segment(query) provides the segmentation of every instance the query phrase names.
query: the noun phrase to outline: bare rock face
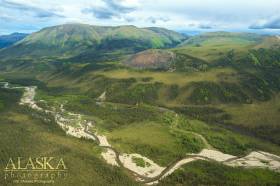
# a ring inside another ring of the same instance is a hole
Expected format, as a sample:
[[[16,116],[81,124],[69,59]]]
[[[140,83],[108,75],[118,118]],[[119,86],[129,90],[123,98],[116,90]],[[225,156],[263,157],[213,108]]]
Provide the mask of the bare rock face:
[[[166,70],[170,69],[171,64],[174,62],[176,56],[175,53],[171,52],[171,51],[155,49],[150,49],[152,50],[148,50],[141,52],[138,53],[129,58],[125,63],[127,65],[134,68],[141,69],[161,69]]]

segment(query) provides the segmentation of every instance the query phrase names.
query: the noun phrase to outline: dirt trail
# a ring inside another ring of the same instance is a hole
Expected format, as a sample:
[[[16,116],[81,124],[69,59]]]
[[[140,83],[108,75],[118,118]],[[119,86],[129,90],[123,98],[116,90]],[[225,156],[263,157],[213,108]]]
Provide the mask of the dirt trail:
[[[8,82],[0,82],[0,85],[3,84],[2,88],[10,88],[8,89],[21,88],[25,90],[19,104],[28,106],[37,111],[53,115],[58,125],[69,135],[79,138],[87,138],[96,141],[99,146],[104,148],[105,152],[101,154],[108,164],[124,168],[130,172],[135,176],[137,181],[151,185],[158,183],[158,181],[171,174],[182,166],[193,161],[200,160],[215,161],[220,162],[228,166],[268,168],[268,169],[280,172],[280,157],[276,155],[260,151],[254,151],[243,157],[238,157],[218,151],[219,150],[214,149],[202,135],[191,131],[186,131],[200,138],[204,143],[206,148],[200,152],[195,154],[186,154],[185,158],[178,159],[171,163],[165,167],[161,167],[151,160],[139,154],[120,154],[115,148],[111,146],[106,137],[106,136],[91,132],[90,129],[93,126],[91,121],[82,120],[82,116],[83,115],[65,111],[62,104],[58,110],[54,109],[50,110],[39,107],[34,100],[36,93],[36,87],[32,86],[28,87],[10,87]],[[142,158],[150,166],[142,167],[137,166],[132,157]]]

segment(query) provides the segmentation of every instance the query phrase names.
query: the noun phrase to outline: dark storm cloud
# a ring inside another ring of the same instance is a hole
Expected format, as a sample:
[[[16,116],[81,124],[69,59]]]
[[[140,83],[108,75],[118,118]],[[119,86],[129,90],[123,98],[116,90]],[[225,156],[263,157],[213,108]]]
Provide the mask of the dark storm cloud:
[[[280,29],[280,17],[276,18],[269,20],[262,24],[255,24],[250,26],[249,28],[252,29]]]
[[[147,21],[151,22],[151,23],[155,24],[159,21],[165,22],[169,21],[169,18],[161,17],[150,17],[146,19],[148,20]]]
[[[64,17],[55,13],[51,10],[47,10],[40,8],[32,6],[22,3],[15,2],[7,0],[1,0],[0,7],[9,9],[14,10],[22,11],[24,12],[28,12],[34,14],[34,16],[40,18],[57,17]]]
[[[210,25],[206,25],[202,24],[198,26],[198,28],[203,29],[212,29],[212,26]]]
[[[131,7],[127,7],[120,4],[119,1],[111,0],[103,0],[103,2],[105,2],[109,9],[110,9],[117,12],[122,13],[128,13],[135,10],[135,8]]]
[[[118,15],[114,12],[110,11],[107,10],[109,9],[98,7],[90,7],[92,8],[87,8],[82,10],[83,13],[92,13],[96,18],[101,19],[108,19],[113,18],[111,17]]]
[[[12,18],[6,15],[0,13],[0,21],[9,21],[14,20]]]
[[[137,9],[133,7],[129,7],[121,5],[120,3],[114,0],[103,0],[104,4],[105,2],[105,7],[95,7],[87,8],[82,10],[83,13],[92,13],[96,18],[101,19],[110,19],[113,17],[121,17],[122,14],[127,14]]]

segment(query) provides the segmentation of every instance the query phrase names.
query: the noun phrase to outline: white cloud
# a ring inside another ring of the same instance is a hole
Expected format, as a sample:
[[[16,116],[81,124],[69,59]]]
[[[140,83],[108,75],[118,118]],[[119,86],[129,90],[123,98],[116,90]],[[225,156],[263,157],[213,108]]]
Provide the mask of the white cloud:
[[[227,29],[244,29],[263,20],[270,20],[274,17],[279,17],[280,13],[280,0],[256,0],[252,1],[238,0],[146,0],[78,0],[58,0],[54,1],[48,0],[0,0],[0,23],[3,30],[11,30],[13,23],[15,30],[20,25],[26,28],[30,25],[30,30],[63,23],[68,22],[78,22],[99,25],[116,25],[133,24],[140,27],[151,26],[157,26],[166,27],[172,29],[195,29],[204,28]]]

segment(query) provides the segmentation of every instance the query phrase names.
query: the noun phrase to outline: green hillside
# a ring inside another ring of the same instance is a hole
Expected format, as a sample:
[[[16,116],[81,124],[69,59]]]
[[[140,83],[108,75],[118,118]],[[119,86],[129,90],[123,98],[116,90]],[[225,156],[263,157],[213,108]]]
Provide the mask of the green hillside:
[[[185,39],[185,36],[179,34],[165,29],[157,28],[152,29],[140,28],[133,26],[126,26],[108,27],[94,26],[83,24],[67,24],[45,28],[37,32],[30,35],[13,46],[0,52],[0,57],[4,58],[27,57],[56,57],[63,58],[72,57],[80,54],[87,53],[91,54],[100,52],[101,51],[112,52],[116,50],[127,49],[123,52],[129,52],[138,51],[150,48],[165,48],[175,46]]]
[[[155,69],[184,72],[203,71],[207,70],[210,66],[215,67],[230,61],[243,61],[245,60],[250,61],[253,56],[251,53],[256,50],[263,49],[277,49],[280,45],[280,41],[278,37],[274,36],[264,36],[256,34],[246,33],[215,32],[210,33],[206,33],[196,36],[190,37],[176,47],[166,50],[160,50],[161,55],[156,54],[155,50],[148,50],[135,54],[123,63],[132,67],[146,69]],[[172,60],[169,56],[169,60],[159,60],[161,56],[166,58],[166,53],[172,53]],[[239,63],[237,64],[243,66],[245,63]],[[134,59],[143,59],[144,60],[137,60]],[[226,65],[234,65],[229,63]],[[137,64],[135,64],[136,60]]]
[[[207,46],[211,45],[212,46],[231,45],[237,44],[242,45],[246,45],[258,43],[262,38],[263,37],[257,34],[245,33],[240,33],[220,32],[213,32],[211,33],[207,33],[192,37],[180,44],[180,46]]]

